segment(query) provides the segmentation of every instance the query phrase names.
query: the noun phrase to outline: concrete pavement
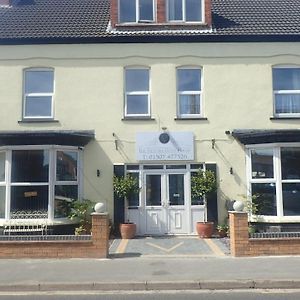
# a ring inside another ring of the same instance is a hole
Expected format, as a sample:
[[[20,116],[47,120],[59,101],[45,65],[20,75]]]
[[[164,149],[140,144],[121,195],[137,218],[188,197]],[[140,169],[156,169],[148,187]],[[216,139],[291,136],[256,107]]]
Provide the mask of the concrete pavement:
[[[207,289],[243,289],[264,288],[268,289],[277,288],[295,288],[300,289],[300,256],[276,257],[236,258],[228,256],[204,257],[162,256],[160,257],[130,257],[103,259],[17,259],[0,260],[0,291],[20,291],[81,290],[184,290]]]

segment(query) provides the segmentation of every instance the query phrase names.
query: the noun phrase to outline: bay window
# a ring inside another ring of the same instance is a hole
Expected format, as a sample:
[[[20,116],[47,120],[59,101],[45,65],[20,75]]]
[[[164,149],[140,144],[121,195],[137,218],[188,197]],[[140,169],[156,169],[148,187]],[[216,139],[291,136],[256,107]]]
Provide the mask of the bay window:
[[[12,219],[36,218],[40,219],[45,218],[51,219],[56,218],[64,218],[68,216],[71,200],[79,198],[79,180],[78,176],[79,162],[79,153],[77,148],[73,147],[43,146],[29,146],[25,148],[21,146],[15,146],[8,149],[3,149],[0,153],[0,218]]]
[[[300,117],[300,67],[288,66],[279,66],[273,68],[273,82],[274,104],[274,114],[279,117],[289,116],[293,117],[294,116]]]
[[[266,220],[271,217],[289,220],[293,221],[300,218],[300,145],[295,144],[283,145],[272,145],[249,147],[249,162],[248,166],[249,176],[249,189],[252,196],[252,201],[257,205],[257,215],[265,216]]]

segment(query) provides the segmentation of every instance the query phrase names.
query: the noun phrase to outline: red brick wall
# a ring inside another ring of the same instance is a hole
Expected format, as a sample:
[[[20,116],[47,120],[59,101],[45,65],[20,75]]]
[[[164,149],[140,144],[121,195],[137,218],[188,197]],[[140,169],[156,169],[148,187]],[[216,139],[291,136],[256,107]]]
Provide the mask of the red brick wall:
[[[277,255],[300,255],[300,238],[273,238],[253,239],[249,239],[248,228],[248,218],[247,213],[233,212],[229,212],[230,238],[230,242],[231,254],[236,257],[245,256]]]
[[[211,0],[207,0],[203,1],[205,2],[205,18],[204,22],[209,26],[213,25],[212,24],[212,17],[211,4]]]
[[[92,216],[92,241],[0,241],[0,258],[105,258],[108,256],[109,238],[109,221],[108,214],[98,214],[94,213]]]
[[[110,19],[112,28],[116,27],[115,26],[118,22],[118,0],[110,0]]]

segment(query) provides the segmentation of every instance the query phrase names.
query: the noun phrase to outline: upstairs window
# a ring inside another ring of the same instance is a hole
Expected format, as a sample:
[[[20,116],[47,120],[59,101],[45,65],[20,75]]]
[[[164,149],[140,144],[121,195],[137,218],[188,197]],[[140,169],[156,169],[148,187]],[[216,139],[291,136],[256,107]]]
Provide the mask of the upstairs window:
[[[300,67],[273,67],[273,82],[274,104],[274,112],[276,116],[300,116]]]
[[[173,22],[202,22],[203,20],[203,11],[202,6],[203,8],[202,0],[167,0],[168,21]]]
[[[142,22],[140,23],[149,22],[154,22],[154,14],[155,16],[154,9],[155,5],[154,4],[154,0],[119,0],[119,22],[122,23],[135,23]]]
[[[150,102],[149,81],[149,68],[126,68],[125,71],[125,116],[150,116]]]
[[[53,103],[54,81],[54,71],[50,69],[29,69],[24,71],[24,90],[23,117],[32,119],[45,118],[53,118]]]
[[[201,106],[201,69],[197,68],[177,68],[177,105],[178,117],[184,118],[185,117],[199,117],[202,115]]]

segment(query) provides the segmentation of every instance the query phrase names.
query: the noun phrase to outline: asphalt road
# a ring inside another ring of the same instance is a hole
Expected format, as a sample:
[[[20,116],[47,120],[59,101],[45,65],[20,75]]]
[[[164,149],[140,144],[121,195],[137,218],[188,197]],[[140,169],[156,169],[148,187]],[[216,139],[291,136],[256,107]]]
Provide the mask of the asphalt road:
[[[300,300],[300,290],[236,290],[232,291],[228,290],[229,291],[179,291],[171,292],[167,291],[163,292],[158,291],[152,292],[121,292],[91,293],[83,293],[85,294],[75,293],[72,294],[68,293],[49,292],[45,293],[14,293],[0,294],[0,300],[76,300],[180,300],[184,299],[191,300],[241,300]]]

